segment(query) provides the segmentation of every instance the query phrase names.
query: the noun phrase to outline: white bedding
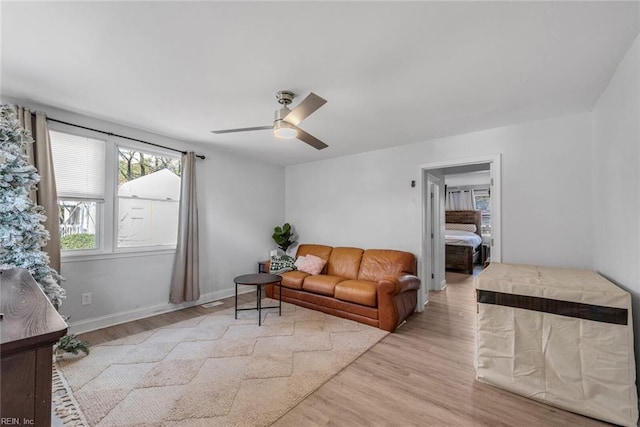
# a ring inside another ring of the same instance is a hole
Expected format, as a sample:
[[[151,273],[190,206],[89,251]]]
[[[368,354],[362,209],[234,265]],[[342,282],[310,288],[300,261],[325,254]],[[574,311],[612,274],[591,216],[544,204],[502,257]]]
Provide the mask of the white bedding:
[[[476,249],[482,242],[482,238],[475,233],[471,232],[455,230],[445,230],[445,244],[450,245],[472,246]]]

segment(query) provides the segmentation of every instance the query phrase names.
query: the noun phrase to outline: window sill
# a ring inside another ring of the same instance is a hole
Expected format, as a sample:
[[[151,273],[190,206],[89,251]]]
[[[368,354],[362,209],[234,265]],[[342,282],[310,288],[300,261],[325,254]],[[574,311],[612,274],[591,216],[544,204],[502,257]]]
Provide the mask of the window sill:
[[[112,252],[77,253],[73,254],[73,253],[68,254],[64,253],[61,256],[61,263],[84,262],[89,261],[113,259],[143,257],[150,257],[175,254],[176,248],[164,248],[162,249],[143,249]]]

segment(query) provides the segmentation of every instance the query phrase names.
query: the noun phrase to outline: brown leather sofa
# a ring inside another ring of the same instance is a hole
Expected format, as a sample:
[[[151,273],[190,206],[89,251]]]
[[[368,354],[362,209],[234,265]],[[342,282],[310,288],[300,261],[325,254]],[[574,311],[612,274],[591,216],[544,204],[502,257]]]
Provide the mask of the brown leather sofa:
[[[328,261],[319,275],[310,275],[301,271],[293,271],[282,273],[282,287],[272,286],[267,288],[267,296],[278,299],[281,288],[283,301],[367,324],[388,331],[393,331],[415,310],[417,302],[417,293],[421,283],[416,275],[416,257],[411,253],[393,250],[363,249],[347,247],[334,247],[310,244],[303,244],[298,247],[296,257],[311,254]]]

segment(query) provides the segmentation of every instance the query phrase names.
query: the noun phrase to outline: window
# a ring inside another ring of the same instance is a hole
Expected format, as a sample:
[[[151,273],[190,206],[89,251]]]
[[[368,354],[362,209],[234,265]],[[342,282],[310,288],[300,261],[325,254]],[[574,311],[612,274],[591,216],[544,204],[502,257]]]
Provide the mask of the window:
[[[100,242],[96,237],[99,229],[100,215],[104,201],[105,189],[105,141],[51,131],[52,151],[58,197],[58,208],[61,243],[61,250],[72,250],[93,249],[97,248]]]
[[[69,250],[92,249],[97,248],[96,238],[98,209],[97,202],[77,200],[58,199],[58,211],[60,223],[61,250]]]
[[[481,210],[481,234],[491,236],[491,222],[490,199],[490,189],[473,189],[473,196],[474,210]]]
[[[178,219],[181,181],[180,176],[180,159],[172,157],[161,156],[125,148],[119,148],[118,177],[118,213],[117,244],[119,248],[144,246],[175,245],[177,238]]]
[[[111,136],[103,139],[81,136],[50,130],[57,189],[61,240],[61,249],[66,253],[95,253],[138,250],[154,250],[175,247],[177,238],[181,165],[180,158],[162,151],[152,152],[136,146],[119,147]]]

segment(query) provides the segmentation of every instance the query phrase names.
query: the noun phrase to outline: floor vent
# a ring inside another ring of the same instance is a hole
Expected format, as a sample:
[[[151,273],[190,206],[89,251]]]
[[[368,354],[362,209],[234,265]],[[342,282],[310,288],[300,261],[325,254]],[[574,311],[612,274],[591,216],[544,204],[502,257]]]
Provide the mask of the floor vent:
[[[223,305],[223,302],[219,301],[215,301],[207,303],[201,305],[201,307],[206,308],[211,308],[216,306]]]

